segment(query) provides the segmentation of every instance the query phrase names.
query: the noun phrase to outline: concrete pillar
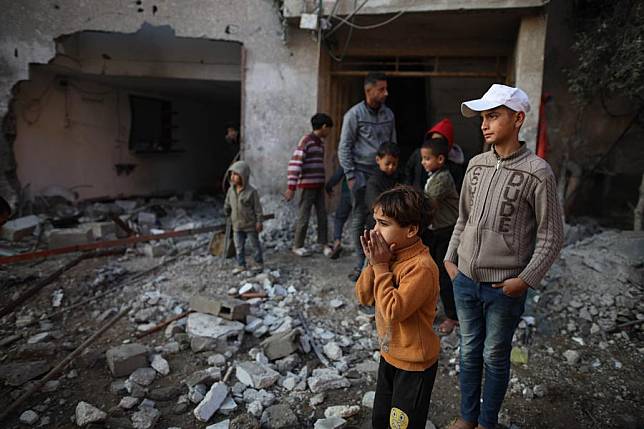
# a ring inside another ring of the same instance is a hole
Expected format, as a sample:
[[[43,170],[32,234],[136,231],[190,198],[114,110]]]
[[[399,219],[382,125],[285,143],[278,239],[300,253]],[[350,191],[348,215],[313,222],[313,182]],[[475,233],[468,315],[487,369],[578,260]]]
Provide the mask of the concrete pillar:
[[[515,52],[515,85],[525,91],[529,97],[532,109],[526,116],[526,120],[521,130],[520,139],[525,141],[531,150],[535,152],[538,128],[539,110],[542,91],[544,58],[547,20],[547,16],[544,11],[542,14],[522,17],[518,34]]]

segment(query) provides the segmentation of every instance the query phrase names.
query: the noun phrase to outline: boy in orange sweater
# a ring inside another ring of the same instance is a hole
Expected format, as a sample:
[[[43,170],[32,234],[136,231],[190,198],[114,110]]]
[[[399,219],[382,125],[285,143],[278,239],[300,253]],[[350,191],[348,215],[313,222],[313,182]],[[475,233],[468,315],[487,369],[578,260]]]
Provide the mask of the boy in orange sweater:
[[[440,342],[433,329],[439,292],[438,268],[418,235],[428,224],[429,202],[423,194],[410,186],[397,186],[381,194],[373,204],[373,214],[376,224],[373,230],[365,232],[360,240],[369,264],[362,272],[355,286],[358,301],[364,305],[375,305],[376,323],[381,354],[373,412],[372,422],[373,428],[425,428],[430,399],[437,371]]]

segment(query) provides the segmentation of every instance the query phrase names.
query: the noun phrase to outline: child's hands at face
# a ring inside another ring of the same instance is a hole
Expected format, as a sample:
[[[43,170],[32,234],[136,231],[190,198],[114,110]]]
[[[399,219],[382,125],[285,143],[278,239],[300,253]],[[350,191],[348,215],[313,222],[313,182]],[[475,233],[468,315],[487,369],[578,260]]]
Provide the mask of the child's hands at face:
[[[365,229],[363,233],[360,237],[360,241],[362,246],[363,252],[368,261],[371,263],[371,257],[369,249],[370,234],[369,230]]]
[[[367,232],[370,238],[367,244],[369,254],[369,258],[372,265],[383,263],[388,263],[391,261],[395,247],[395,243],[388,244],[380,232],[373,230]]]

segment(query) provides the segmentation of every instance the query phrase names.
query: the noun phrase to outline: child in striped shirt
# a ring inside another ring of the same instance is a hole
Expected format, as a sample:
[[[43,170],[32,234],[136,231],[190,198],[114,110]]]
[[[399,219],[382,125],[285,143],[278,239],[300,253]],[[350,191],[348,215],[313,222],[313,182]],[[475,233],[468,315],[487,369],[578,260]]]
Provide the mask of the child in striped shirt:
[[[330,133],[333,123],[332,119],[324,113],[317,113],[310,119],[313,131],[301,138],[288,165],[288,188],[284,194],[286,201],[290,201],[294,196],[296,189],[301,189],[298,218],[296,226],[293,252],[299,256],[310,256],[310,251],[304,247],[306,234],[310,217],[311,208],[315,206],[317,221],[317,247],[330,255],[332,249],[328,246],[327,223],[324,188],[325,182],[324,155],[324,140]]]

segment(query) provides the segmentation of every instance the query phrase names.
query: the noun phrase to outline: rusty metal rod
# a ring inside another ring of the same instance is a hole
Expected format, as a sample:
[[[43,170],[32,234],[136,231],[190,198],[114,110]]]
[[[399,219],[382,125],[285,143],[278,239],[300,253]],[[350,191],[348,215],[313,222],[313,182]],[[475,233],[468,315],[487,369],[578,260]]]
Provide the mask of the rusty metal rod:
[[[16,255],[4,257],[0,257],[0,266],[14,263],[68,253],[81,252],[91,250],[129,246],[141,242],[156,241],[168,238],[173,238],[193,235],[221,230],[223,230],[223,224],[186,230],[166,232],[161,234],[136,236],[121,239],[81,244],[33,252],[24,253]]]
[[[128,313],[131,307],[127,306],[121,310],[121,312],[109,321],[86,340],[65,358],[40,380],[36,383],[6,409],[0,415],[0,421],[4,420],[24,402],[28,398],[43,387],[46,382],[50,380],[64,369],[75,358],[85,349],[124,316]]]
[[[136,337],[138,339],[142,338],[148,335],[159,331],[167,326],[173,322],[184,318],[188,316],[189,314],[194,313],[194,310],[190,310],[177,315],[172,317],[162,322],[150,329],[137,334]]]

